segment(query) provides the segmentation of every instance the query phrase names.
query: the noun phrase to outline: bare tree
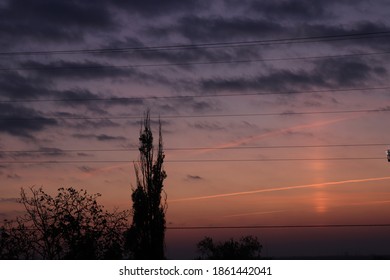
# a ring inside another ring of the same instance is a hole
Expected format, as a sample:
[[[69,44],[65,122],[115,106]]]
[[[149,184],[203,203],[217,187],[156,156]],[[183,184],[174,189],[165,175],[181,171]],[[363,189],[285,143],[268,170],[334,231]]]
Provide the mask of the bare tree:
[[[151,128],[150,114],[148,110],[141,127],[139,142],[139,149],[140,155],[139,162],[134,164],[137,185],[132,194],[133,208],[133,220],[132,225],[127,234],[128,245],[135,259],[165,259],[165,243],[164,245],[166,227],[165,216],[167,206],[165,193],[163,189],[163,182],[167,175],[163,168],[164,155],[163,148],[161,128],[161,122],[159,122],[159,138],[158,142],[157,155],[155,156],[155,150],[153,144],[153,136]],[[164,195],[164,201],[161,200]]]

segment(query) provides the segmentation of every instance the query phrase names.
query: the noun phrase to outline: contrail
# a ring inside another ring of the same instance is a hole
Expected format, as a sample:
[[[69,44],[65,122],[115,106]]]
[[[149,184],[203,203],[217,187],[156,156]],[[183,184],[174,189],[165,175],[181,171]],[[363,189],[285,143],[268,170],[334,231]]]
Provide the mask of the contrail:
[[[282,191],[286,191],[290,190],[320,187],[338,185],[356,183],[371,182],[375,181],[390,180],[390,177],[375,177],[377,178],[355,179],[340,181],[335,181],[320,183],[293,186],[283,187],[277,187],[265,189],[261,189],[249,191],[237,192],[220,194],[205,196],[192,197],[179,199],[169,200],[169,202],[180,202],[189,201],[204,200],[211,199],[228,197],[235,196],[255,194],[262,193]]]

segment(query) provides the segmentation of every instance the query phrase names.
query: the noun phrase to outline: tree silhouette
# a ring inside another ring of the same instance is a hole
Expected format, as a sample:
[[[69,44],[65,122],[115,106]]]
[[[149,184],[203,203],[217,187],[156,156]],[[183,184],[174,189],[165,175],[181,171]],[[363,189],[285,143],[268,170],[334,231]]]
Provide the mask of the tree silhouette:
[[[206,237],[197,244],[197,248],[201,255],[198,257],[201,259],[226,260],[235,260],[256,259],[260,259],[262,247],[257,238],[252,236],[246,236],[237,241],[230,239],[223,242],[215,243],[211,237]]]
[[[13,221],[6,221],[1,232],[0,249],[0,257],[6,259],[111,259],[122,258],[124,238],[122,232],[127,223],[128,212],[112,212],[104,211],[103,206],[99,205],[96,200],[101,194],[90,195],[84,190],[77,191],[73,188],[60,188],[57,195],[53,197],[44,192],[42,188],[36,189],[32,187],[30,198],[22,188],[20,201],[26,210],[26,214]]]
[[[164,244],[166,225],[165,219],[166,205],[166,196],[164,202],[162,202],[162,195],[166,195],[163,189],[163,182],[167,175],[163,168],[164,155],[163,148],[161,128],[161,122],[159,122],[159,138],[156,159],[154,155],[155,151],[153,144],[153,136],[151,128],[150,114],[148,110],[141,126],[139,141],[139,149],[140,155],[139,162],[134,164],[137,185],[132,194],[133,208],[133,221],[131,227],[127,233],[127,244],[135,259],[165,259],[165,244]]]

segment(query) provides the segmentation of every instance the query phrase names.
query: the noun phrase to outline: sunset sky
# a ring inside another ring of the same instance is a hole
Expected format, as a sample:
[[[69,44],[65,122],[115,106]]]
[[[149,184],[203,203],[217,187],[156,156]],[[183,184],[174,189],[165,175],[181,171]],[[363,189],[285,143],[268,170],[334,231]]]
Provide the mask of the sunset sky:
[[[101,201],[107,209],[131,209],[131,187],[135,185],[133,162],[138,159],[138,138],[143,114],[149,107],[156,139],[160,116],[166,157],[165,167],[168,177],[164,183],[168,199],[167,227],[200,227],[380,224],[390,224],[390,166],[384,152],[390,148],[390,85],[389,81],[390,35],[390,1],[303,0],[265,1],[239,0],[200,1],[164,0],[138,1],[0,0],[0,219],[10,218],[22,212],[16,201],[21,187],[41,186],[52,195],[58,188],[71,186],[102,194]],[[268,256],[295,256],[355,254],[390,254],[390,227],[345,227],[341,228],[199,229],[167,229],[168,258],[187,258],[195,252],[195,243],[206,235],[220,240],[250,234],[258,236]]]

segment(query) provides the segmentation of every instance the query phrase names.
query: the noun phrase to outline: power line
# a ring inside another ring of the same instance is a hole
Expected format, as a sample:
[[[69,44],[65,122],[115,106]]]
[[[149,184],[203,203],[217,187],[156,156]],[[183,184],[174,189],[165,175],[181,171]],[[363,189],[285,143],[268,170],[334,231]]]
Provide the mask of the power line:
[[[368,39],[382,37],[390,35],[390,31],[380,31],[378,32],[354,33],[317,36],[296,37],[276,39],[243,41],[227,42],[202,43],[198,44],[179,44],[171,45],[149,46],[118,48],[106,48],[84,49],[62,50],[38,51],[24,51],[0,52],[0,56],[38,55],[79,54],[93,54],[114,53],[135,52],[158,51],[186,50],[216,48],[240,47],[266,45],[283,44],[308,43],[330,41]]]
[[[385,223],[379,224],[335,224],[301,225],[250,225],[228,226],[167,226],[166,229],[169,230],[201,230],[208,229],[212,230],[227,229],[286,229],[297,228],[295,229],[304,228],[335,228],[358,227],[390,227],[390,223]],[[15,228],[12,230],[25,231],[32,231],[37,230],[28,226],[23,228]],[[125,230],[129,228],[119,228]]]
[[[208,150],[230,150],[253,149],[275,149],[310,148],[326,148],[349,147],[362,147],[385,146],[389,146],[390,143],[363,143],[361,144],[335,144],[313,145],[289,145],[267,146],[249,146],[227,147],[191,147],[169,148],[164,148],[164,151],[185,151]],[[58,153],[85,152],[121,152],[138,151],[138,148],[108,149],[72,149],[50,148],[46,148],[41,150],[0,150],[0,153],[44,153],[50,154],[53,153]]]
[[[164,119],[169,119],[192,118],[213,118],[236,117],[252,117],[275,116],[281,116],[302,115],[325,114],[339,114],[362,113],[371,113],[386,112],[390,112],[390,108],[384,108],[380,109],[353,110],[326,111],[320,111],[298,112],[290,112],[268,113],[259,113],[237,114],[213,114],[191,115],[162,115],[157,118]],[[24,118],[14,118],[0,117],[0,121],[24,121],[28,120],[35,121],[45,121],[49,119],[70,120],[102,120],[141,119],[141,116],[128,115],[130,116],[119,116],[97,117],[67,117],[47,116]]]
[[[211,163],[226,162],[276,162],[307,161],[345,161],[352,160],[356,161],[365,160],[383,160],[386,158],[378,157],[357,157],[353,158],[347,157],[337,157],[333,158],[285,158],[251,159],[199,159],[177,160],[167,160],[163,162],[168,163],[196,163],[207,162]],[[0,164],[63,164],[76,164],[89,163],[87,164],[96,163],[133,163],[139,161],[123,160],[64,160],[62,161],[0,161]]]
[[[340,157],[336,158],[285,158],[253,159],[201,159],[197,160],[193,159],[187,160],[168,160],[165,162],[170,163],[184,163],[189,162],[187,163],[206,162],[266,162],[287,161],[329,161],[350,160],[382,160],[385,158],[379,157],[369,157],[365,158],[361,157],[352,158],[344,157]]]
[[[300,228],[332,228],[355,227],[390,227],[390,223],[386,223],[382,224],[329,224],[307,225],[265,225],[231,226],[171,226],[166,229],[173,230],[192,230],[213,229],[217,230],[220,229],[277,229]]]
[[[196,62],[166,63],[145,64],[123,65],[76,65],[72,66],[56,65],[49,65],[25,67],[4,68],[0,68],[0,71],[25,71],[34,70],[38,71],[51,70],[72,70],[95,69],[112,69],[129,68],[156,67],[179,66],[196,66],[218,64],[232,64],[249,63],[264,62],[287,61],[302,60],[338,58],[346,58],[351,57],[362,56],[385,55],[390,54],[390,51],[385,51],[383,52],[361,53],[320,56],[295,57],[275,58],[247,59],[249,60],[224,60],[212,61]]]
[[[340,89],[312,90],[302,91],[291,91],[269,92],[241,93],[212,94],[192,95],[164,96],[126,97],[107,97],[85,98],[54,99],[35,99],[13,100],[0,100],[0,103],[22,103],[45,102],[86,102],[93,101],[116,102],[136,101],[145,100],[174,99],[182,99],[205,98],[234,97],[273,95],[296,94],[308,94],[327,93],[342,92],[344,93],[360,91],[369,91],[386,90],[390,89],[390,86],[383,86],[381,87],[350,88]]]

